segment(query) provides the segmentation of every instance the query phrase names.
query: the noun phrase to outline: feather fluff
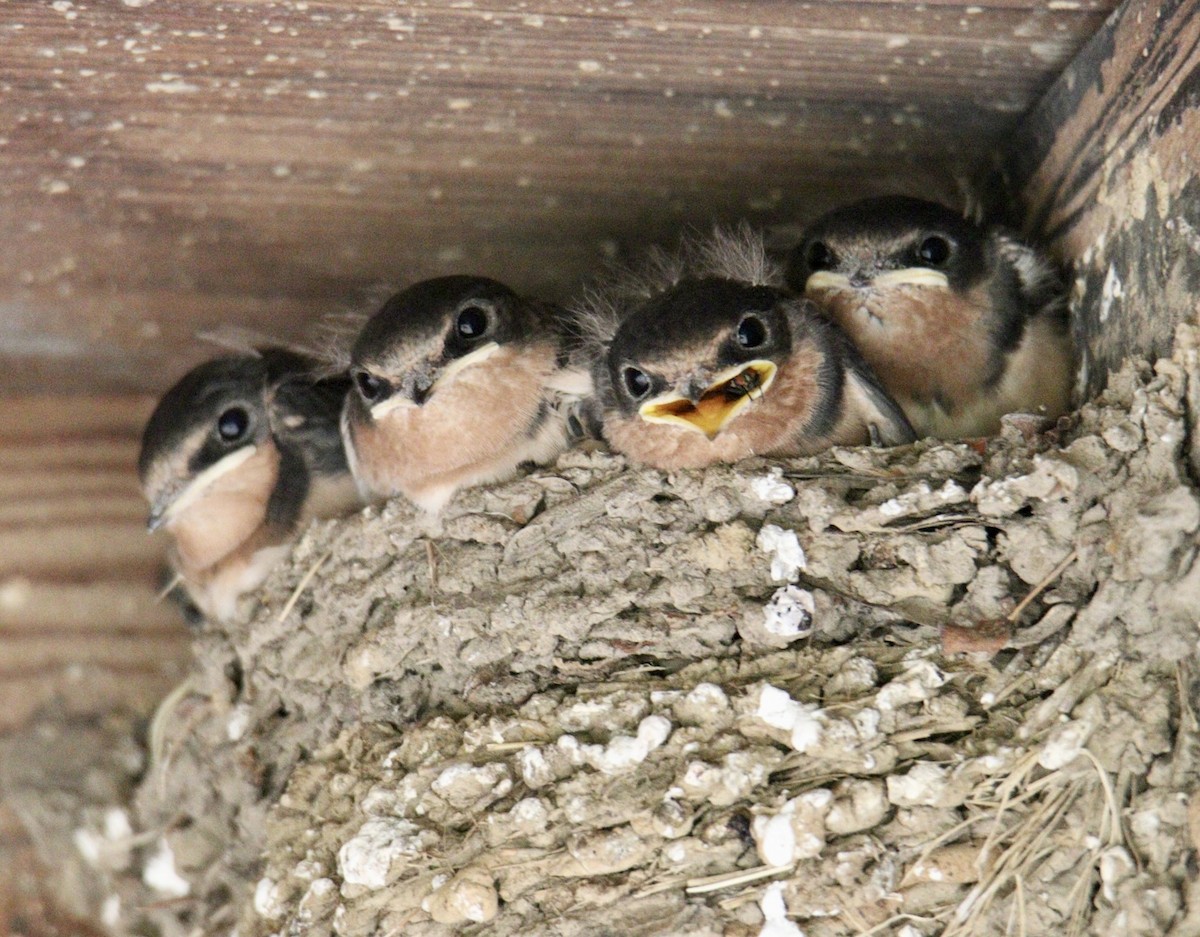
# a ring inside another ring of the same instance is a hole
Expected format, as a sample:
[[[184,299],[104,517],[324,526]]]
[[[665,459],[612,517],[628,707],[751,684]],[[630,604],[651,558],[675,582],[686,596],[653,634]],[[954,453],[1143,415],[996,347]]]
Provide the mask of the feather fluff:
[[[998,254],[1011,265],[1018,279],[1022,296],[1029,305],[1031,314],[1039,316],[1045,315],[1055,319],[1066,314],[1067,296],[1059,270],[1043,254],[1003,229],[996,228],[991,232]]]
[[[716,227],[706,236],[695,234],[686,235],[674,252],[652,249],[638,266],[614,269],[605,279],[589,288],[571,308],[573,328],[586,348],[597,352],[609,343],[624,319],[643,302],[688,278],[719,278],[757,285],[782,286],[782,271],[769,256],[763,235],[744,222],[732,228]]]
[[[261,349],[265,347],[287,347],[276,338],[251,328],[224,323],[209,329],[199,330],[194,333],[196,339],[203,341],[229,352],[252,357],[261,357]]]
[[[397,290],[394,284],[380,283],[361,289],[361,301],[336,311],[327,312],[318,319],[312,330],[313,347],[309,351],[320,363],[319,373],[325,377],[346,373],[351,363],[351,349],[363,327],[371,317]]]

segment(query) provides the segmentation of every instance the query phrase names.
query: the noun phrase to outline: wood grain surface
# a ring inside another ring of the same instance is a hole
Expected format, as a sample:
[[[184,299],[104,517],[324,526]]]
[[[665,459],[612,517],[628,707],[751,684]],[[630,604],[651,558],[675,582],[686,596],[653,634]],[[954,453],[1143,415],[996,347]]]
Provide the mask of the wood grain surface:
[[[582,4],[559,1],[404,3],[355,0],[248,0],[213,3],[177,0],[62,0],[0,4],[0,392],[160,391],[212,349],[195,340],[194,331],[229,321],[287,337],[304,336],[322,314],[362,307],[372,287],[452,271],[484,272],[556,298],[568,295],[607,258],[675,237],[683,226],[744,217],[764,223],[798,222],[846,197],[899,189],[959,200],[961,187],[1102,23],[1116,0],[949,2],[702,2],[684,5],[658,0]]]
[[[146,712],[181,673],[190,637],[176,609],[155,597],[163,566],[163,542],[145,532],[146,507],[138,489],[135,468],[140,431],[153,400],[143,397],[8,398],[0,410],[0,731],[19,724],[38,708],[53,702],[69,713],[129,709]]]
[[[1048,243],[1074,270],[1073,318],[1082,360],[1079,391],[1090,394],[1102,389],[1109,372],[1129,356],[1153,359],[1169,351],[1177,324],[1200,321],[1200,7],[1188,2],[1159,3],[1131,0],[1091,40],[1017,132],[1003,157],[1005,169],[999,191],[1014,220]]]

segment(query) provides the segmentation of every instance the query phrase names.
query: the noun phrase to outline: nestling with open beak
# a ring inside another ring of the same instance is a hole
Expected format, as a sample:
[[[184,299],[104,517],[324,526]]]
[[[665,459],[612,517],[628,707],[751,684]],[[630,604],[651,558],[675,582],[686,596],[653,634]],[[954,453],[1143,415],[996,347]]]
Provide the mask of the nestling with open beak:
[[[696,467],[758,455],[793,456],[812,454],[834,445],[899,444],[913,440],[912,428],[837,327],[815,313],[811,303],[782,290],[779,274],[768,261],[761,237],[746,227],[734,232],[716,231],[708,241],[686,243],[677,257],[659,256],[645,271],[592,294],[579,309],[579,319],[593,332],[593,379],[605,437],[615,449],[640,462],[666,470]]]
[[[424,280],[393,296],[365,325],[351,348],[349,370],[356,389],[348,396],[341,426],[352,468],[364,495],[381,498],[400,494],[432,514],[440,511],[459,488],[509,479],[523,462],[544,463],[558,455],[581,429],[573,410],[590,385],[586,370],[570,367],[566,312],[550,304],[521,297],[503,284],[487,278],[461,275]]]
[[[260,585],[274,564],[286,553],[301,523],[314,516],[332,516],[362,504],[347,465],[338,429],[339,414],[350,383],[345,379],[319,379],[313,374],[314,361],[281,349],[265,349],[260,352],[212,360],[193,369],[163,396],[144,430],[138,468],[144,494],[150,504],[149,530],[165,529],[171,536],[170,562],[186,591],[204,615],[225,621],[234,615],[239,597]]]
[[[948,438],[995,434],[1002,414],[1033,411],[1054,419],[1068,408],[1074,369],[1064,284],[1045,256],[1001,228],[976,225],[943,205],[914,198],[894,196],[864,200],[832,211],[815,222],[789,257],[788,285],[809,298],[846,331],[920,434]]]

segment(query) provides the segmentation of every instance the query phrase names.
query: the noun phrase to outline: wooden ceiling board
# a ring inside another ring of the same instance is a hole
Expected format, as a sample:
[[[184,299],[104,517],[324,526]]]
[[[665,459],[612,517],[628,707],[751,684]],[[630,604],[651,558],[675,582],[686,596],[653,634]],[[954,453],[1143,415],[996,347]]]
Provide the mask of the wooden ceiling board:
[[[456,270],[486,273],[551,297],[564,298],[605,261],[675,237],[682,227],[745,217],[760,224],[799,223],[840,200],[883,191],[911,191],[958,201],[962,187],[1104,20],[1114,2],[953,2],[567,3],[180,2],[176,0],[57,0],[51,3],[0,3],[0,361],[0,392],[159,392],[212,350],[193,335],[224,321],[295,339],[325,313],[367,308],[371,289]]]

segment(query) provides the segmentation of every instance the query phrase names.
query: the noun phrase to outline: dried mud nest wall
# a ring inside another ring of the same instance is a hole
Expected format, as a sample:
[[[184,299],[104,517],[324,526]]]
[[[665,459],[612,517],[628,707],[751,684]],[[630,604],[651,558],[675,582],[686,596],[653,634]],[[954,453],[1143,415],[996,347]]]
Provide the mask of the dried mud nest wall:
[[[1200,390],[1195,334],[1181,332],[1175,358],[1117,376],[1104,396],[1049,430],[1015,419],[987,446],[929,441],[895,450],[841,449],[818,458],[670,474],[633,468],[606,452],[575,452],[515,483],[459,497],[435,530],[400,502],[310,529],[241,622],[198,635],[196,671],[156,720],[150,768],[138,794],[139,848],[104,873],[119,907],[118,930],[239,934],[739,935],[1200,934],[1195,864],[1200,828],[1196,717],[1200,590],[1197,418]],[[146,885],[150,859],[174,870]]]

